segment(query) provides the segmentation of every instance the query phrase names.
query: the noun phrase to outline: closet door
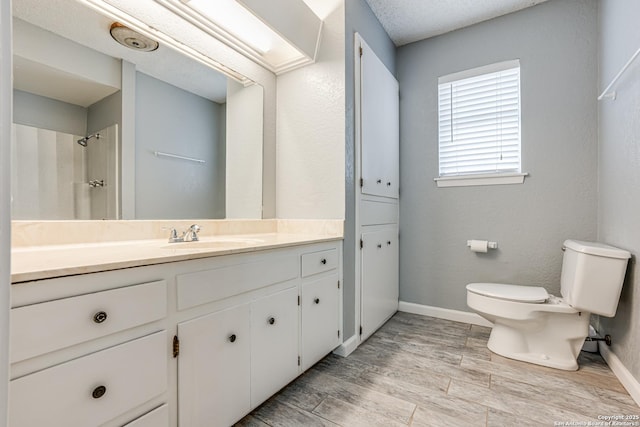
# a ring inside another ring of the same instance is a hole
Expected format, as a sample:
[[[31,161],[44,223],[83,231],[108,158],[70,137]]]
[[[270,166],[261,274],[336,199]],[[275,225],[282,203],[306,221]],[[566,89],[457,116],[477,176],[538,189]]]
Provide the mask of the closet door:
[[[394,198],[398,198],[399,188],[399,88],[398,83],[394,77],[366,44],[362,41],[361,70],[361,112],[362,194]]]

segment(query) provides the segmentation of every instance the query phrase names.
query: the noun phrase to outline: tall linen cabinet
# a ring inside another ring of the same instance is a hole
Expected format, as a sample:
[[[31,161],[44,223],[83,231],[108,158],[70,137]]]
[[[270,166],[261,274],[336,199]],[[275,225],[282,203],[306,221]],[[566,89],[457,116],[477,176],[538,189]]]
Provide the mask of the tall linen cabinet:
[[[396,79],[360,36],[355,35],[356,110],[356,171],[358,178],[356,196],[356,300],[356,323],[360,341],[364,340],[374,332],[397,311],[399,295],[399,228],[398,224],[399,172],[399,87]]]

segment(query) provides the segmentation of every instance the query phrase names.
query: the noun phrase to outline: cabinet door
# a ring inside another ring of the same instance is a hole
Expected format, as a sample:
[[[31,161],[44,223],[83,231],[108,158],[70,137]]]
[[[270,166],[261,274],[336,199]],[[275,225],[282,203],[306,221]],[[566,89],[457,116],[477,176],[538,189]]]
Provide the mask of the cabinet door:
[[[399,294],[398,263],[398,227],[394,226],[362,234],[363,245],[362,254],[362,269],[361,278],[362,282],[361,309],[361,321],[362,331],[361,338],[364,339],[374,332],[391,316],[397,311]]]
[[[181,346],[178,361],[178,381],[179,425],[183,427],[192,426],[220,426],[231,425],[250,411],[250,304],[244,304],[235,307],[178,324],[178,334]]]
[[[339,305],[340,301],[339,297],[338,278],[337,274],[331,274],[312,281],[304,282],[302,286],[301,306],[302,316],[302,369],[305,371],[340,344],[339,332]]]
[[[397,198],[399,189],[399,89],[398,82],[370,48],[363,42],[361,60],[361,145],[362,193],[379,196]]]
[[[251,407],[256,407],[295,378],[298,373],[298,291],[297,286],[254,301],[251,305]]]

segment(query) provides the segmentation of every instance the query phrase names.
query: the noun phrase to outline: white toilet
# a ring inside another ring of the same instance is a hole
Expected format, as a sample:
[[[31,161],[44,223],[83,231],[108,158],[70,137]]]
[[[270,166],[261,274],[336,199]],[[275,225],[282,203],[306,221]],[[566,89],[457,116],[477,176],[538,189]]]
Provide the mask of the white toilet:
[[[561,298],[548,294],[545,288],[491,283],[473,283],[467,285],[467,303],[469,307],[494,324],[488,343],[488,348],[495,353],[509,358],[565,370],[578,370],[576,359],[587,335],[591,313],[611,317],[615,316],[630,253],[604,244],[571,240],[565,240],[563,249],[564,253],[561,278]]]

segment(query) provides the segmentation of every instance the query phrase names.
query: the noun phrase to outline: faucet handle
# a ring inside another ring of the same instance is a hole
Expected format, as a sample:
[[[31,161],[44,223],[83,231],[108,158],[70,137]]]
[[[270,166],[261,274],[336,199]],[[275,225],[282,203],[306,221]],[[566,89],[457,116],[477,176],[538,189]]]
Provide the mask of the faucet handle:
[[[170,227],[162,227],[163,230],[169,230],[170,232],[170,236],[168,242],[171,243],[179,242],[183,241],[182,239],[178,237],[178,234],[176,228]]]
[[[200,232],[201,228],[199,225],[195,224],[194,224],[189,227],[189,231],[191,231],[191,241],[198,241],[199,239],[197,233]]]

